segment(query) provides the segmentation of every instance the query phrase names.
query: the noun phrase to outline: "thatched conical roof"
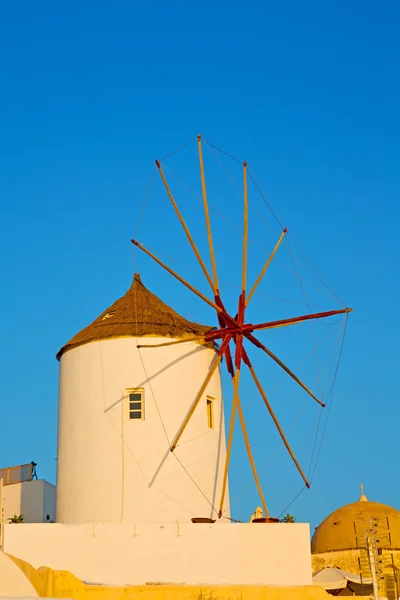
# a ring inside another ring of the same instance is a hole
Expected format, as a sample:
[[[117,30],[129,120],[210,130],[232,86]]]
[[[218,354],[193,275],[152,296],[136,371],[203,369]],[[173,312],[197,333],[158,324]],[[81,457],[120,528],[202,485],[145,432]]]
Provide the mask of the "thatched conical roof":
[[[143,285],[139,274],[135,274],[133,282],[129,290],[89,325],[82,330],[60,349],[56,356],[58,360],[66,351],[81,345],[99,340],[124,337],[164,337],[181,339],[202,334],[208,331],[213,327],[198,324],[187,320],[163,302]]]

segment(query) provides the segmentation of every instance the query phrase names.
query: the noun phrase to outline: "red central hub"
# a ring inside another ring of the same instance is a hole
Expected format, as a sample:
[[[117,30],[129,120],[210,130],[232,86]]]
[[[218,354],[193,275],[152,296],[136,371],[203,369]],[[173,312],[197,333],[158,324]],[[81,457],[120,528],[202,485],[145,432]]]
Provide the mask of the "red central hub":
[[[240,365],[242,360],[250,366],[250,362],[247,354],[243,347],[243,336],[247,337],[253,330],[253,324],[244,324],[245,308],[245,293],[244,291],[239,295],[238,306],[238,312],[235,318],[231,317],[227,312],[219,294],[215,295],[215,303],[222,310],[218,312],[218,320],[220,328],[212,330],[205,334],[206,341],[214,341],[218,339],[224,339],[228,336],[234,340],[236,346],[235,351],[235,358],[233,363],[232,354],[228,343],[225,349],[224,353],[227,369],[230,375],[234,377],[234,364],[236,369],[240,369]]]

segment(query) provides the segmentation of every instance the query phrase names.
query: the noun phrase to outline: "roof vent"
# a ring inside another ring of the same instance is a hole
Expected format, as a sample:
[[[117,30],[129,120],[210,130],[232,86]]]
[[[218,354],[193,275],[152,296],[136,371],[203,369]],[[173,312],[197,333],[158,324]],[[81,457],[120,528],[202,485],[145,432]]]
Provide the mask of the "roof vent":
[[[115,310],[113,310],[105,314],[102,318],[102,320],[105,320],[111,318],[117,311]]]

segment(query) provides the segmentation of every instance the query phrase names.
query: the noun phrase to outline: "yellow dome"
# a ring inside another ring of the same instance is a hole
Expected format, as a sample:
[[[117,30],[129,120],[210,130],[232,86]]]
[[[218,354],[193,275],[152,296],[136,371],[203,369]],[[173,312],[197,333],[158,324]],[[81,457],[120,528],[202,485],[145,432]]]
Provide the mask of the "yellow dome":
[[[368,528],[371,518],[377,525],[377,534],[381,533],[382,541],[385,536],[384,547],[392,549],[400,549],[400,512],[389,506],[380,503],[368,501],[364,495],[359,501],[344,506],[331,513],[316,529],[312,539],[311,546],[312,554],[341,550],[355,549],[361,545],[357,545],[356,528],[359,536],[366,524],[364,529]],[[389,526],[389,537],[387,527]]]

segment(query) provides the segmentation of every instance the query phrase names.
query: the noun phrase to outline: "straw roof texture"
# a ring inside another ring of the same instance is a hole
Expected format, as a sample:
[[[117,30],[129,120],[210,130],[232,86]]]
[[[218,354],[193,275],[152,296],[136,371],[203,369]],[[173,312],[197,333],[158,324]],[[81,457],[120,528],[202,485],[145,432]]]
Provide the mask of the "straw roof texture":
[[[143,285],[139,274],[135,274],[133,282],[127,293],[108,308],[88,326],[82,330],[60,349],[56,356],[58,360],[67,351],[78,346],[99,340],[126,337],[162,337],[182,339],[193,336],[201,335],[210,330],[212,326],[205,326],[187,320],[163,302]]]

